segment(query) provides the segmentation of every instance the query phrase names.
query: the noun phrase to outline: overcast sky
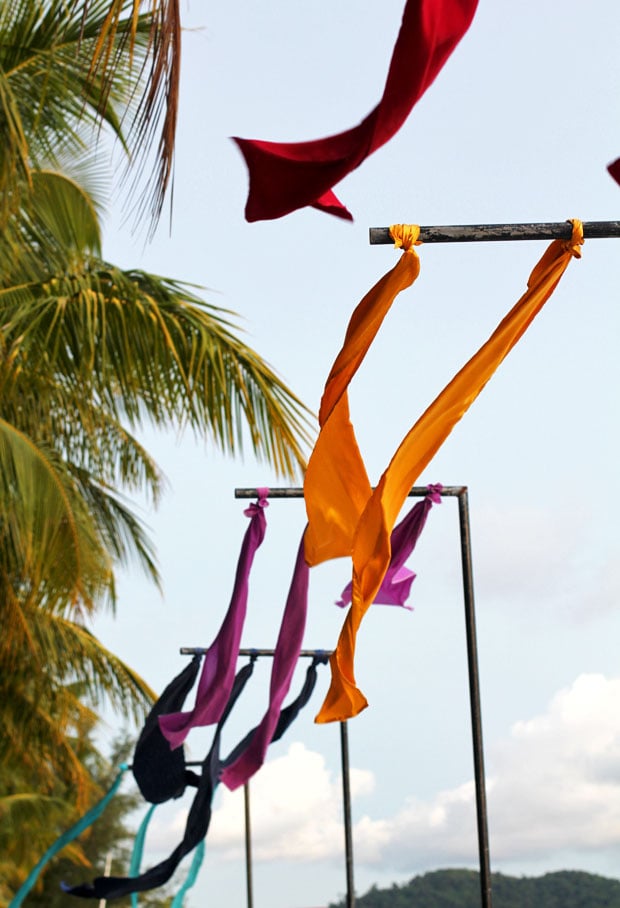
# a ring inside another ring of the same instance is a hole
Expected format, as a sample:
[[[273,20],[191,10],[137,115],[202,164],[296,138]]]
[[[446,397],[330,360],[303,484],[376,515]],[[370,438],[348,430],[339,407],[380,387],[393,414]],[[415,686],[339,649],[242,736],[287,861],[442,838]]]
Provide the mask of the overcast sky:
[[[620,190],[604,169],[620,152],[620,6],[616,0],[524,0],[516,5],[481,0],[473,26],[399,134],[337,188],[356,220],[352,225],[309,209],[274,222],[247,225],[243,217],[248,174],[230,135],[288,140],[316,138],[358,123],[380,97],[403,7],[402,0],[373,5],[344,0],[215,3],[187,1],[172,232],[164,220],[152,244],[129,234],[116,205],[106,229],[105,257],[122,266],[143,268],[204,286],[207,300],[240,313],[248,339],[314,411],[352,310],[366,291],[397,259],[397,251],[367,245],[367,227],[402,222],[426,224],[618,219]],[[618,240],[591,240],[570,266],[552,299],[419,480],[469,486],[493,869],[520,874],[572,867],[620,877],[619,561],[618,557],[620,329]],[[477,866],[474,798],[456,500],[435,507],[410,565],[417,573],[409,611],[373,607],[360,632],[357,678],[371,706],[350,724],[356,886],[359,892],[438,867]],[[157,544],[165,594],[162,598],[138,572],[122,574],[117,617],[97,620],[95,631],[159,690],[185,665],[179,646],[209,644],[227,607],[246,518],[233,488],[276,484],[270,471],[252,459],[228,461],[199,439],[146,433],[144,437],[169,479],[168,492],[157,513],[144,512]],[[376,481],[406,430],[518,299],[545,242],[420,247],[421,277],[395,304],[350,391],[353,418],[372,481]],[[256,907],[297,908],[325,905],[345,892],[338,728],[312,722],[328,684],[324,670],[313,702],[252,784]],[[302,501],[273,501],[267,513],[268,535],[256,559],[244,646],[273,647],[304,520]],[[241,908],[245,904],[242,797],[223,792],[218,798],[203,871],[189,904]],[[349,577],[344,560],[313,570],[306,647],[333,648],[344,614],[332,604]],[[230,745],[261,715],[266,703],[269,666],[261,664],[226,738]],[[177,804],[154,822],[146,864],[162,857],[181,837],[185,805]],[[192,757],[204,753],[210,734],[201,732],[189,740]]]

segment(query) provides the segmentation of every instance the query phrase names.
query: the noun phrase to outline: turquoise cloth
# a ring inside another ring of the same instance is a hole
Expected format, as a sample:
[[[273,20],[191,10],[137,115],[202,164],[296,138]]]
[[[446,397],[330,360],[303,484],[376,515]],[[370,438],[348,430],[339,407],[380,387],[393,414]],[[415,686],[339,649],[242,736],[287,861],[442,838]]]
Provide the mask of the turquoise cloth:
[[[134,842],[131,858],[129,872],[129,877],[134,877],[139,875],[144,848],[146,833],[148,827],[153,813],[157,805],[153,803],[149,808],[137,832]],[[132,908],[137,908],[138,904],[138,892],[131,893],[131,900]]]
[[[199,842],[195,850],[191,865],[186,879],[183,885],[175,897],[170,908],[182,908],[184,896],[187,892],[195,883],[204,858],[206,848],[204,839]]]
[[[125,772],[128,768],[127,764],[121,764],[119,771],[111,787],[104,797],[98,802],[78,821],[52,844],[32,870],[10,903],[8,908],[18,908],[22,905],[23,901],[35,884],[41,871],[50,860],[68,844],[76,838],[100,816],[116,793],[120,785]]]

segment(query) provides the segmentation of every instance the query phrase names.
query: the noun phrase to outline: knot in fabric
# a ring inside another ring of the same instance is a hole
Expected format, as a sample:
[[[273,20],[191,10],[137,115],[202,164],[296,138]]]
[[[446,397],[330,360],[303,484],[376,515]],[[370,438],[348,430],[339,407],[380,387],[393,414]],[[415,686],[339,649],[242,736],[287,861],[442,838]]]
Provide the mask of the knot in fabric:
[[[581,246],[584,242],[583,223],[578,219],[568,219],[572,226],[572,235],[570,240],[565,242],[565,250],[576,258],[581,258]]]
[[[390,234],[395,244],[395,248],[402,248],[404,252],[412,251],[412,247],[416,245],[421,245],[421,241],[419,240],[420,228],[418,225],[397,224],[390,226],[389,230]]]
[[[429,484],[427,487],[427,493],[425,497],[435,504],[441,504],[441,493],[443,490],[443,486],[440,482],[436,484]]]
[[[258,498],[256,502],[252,504],[243,512],[245,516],[251,517],[258,513],[262,509],[267,508],[269,504],[267,497],[269,494],[269,488],[265,487],[261,487],[257,489]]]

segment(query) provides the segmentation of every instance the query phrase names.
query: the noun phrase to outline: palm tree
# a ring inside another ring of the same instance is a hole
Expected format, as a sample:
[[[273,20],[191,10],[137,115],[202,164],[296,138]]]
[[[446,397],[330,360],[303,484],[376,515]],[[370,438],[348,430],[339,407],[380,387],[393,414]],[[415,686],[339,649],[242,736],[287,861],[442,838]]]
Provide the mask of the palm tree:
[[[105,694],[120,710],[138,709],[151,695],[148,685],[89,634],[84,620],[105,602],[115,603],[114,574],[116,565],[135,558],[156,583],[158,579],[152,544],[124,496],[140,490],[156,502],[162,488],[159,468],[135,436],[142,424],[188,426],[228,453],[240,452],[247,437],[255,453],[288,477],[301,467],[307,438],[307,411],[267,364],[239,338],[232,314],[203,302],[195,290],[173,280],[136,270],[124,271],[102,260],[96,170],[89,152],[101,122],[134,157],[146,151],[144,125],[155,119],[161,94],[143,93],[142,73],[155,53],[166,79],[167,66],[157,54],[161,4],[145,15],[115,15],[108,0],[92,0],[86,5],[68,0],[13,0],[0,5],[0,584],[0,694],[5,730],[0,747],[0,786],[9,778],[20,784],[0,794],[12,816],[58,809],[50,788],[54,776],[63,778],[75,804],[88,798],[88,776],[72,744],[77,722]],[[131,13],[132,2],[114,5]]]

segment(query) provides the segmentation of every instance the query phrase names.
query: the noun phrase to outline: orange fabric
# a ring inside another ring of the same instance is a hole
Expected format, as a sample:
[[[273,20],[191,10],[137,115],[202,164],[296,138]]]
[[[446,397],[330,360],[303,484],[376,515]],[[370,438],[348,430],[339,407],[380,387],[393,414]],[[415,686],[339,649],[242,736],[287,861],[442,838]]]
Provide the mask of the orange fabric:
[[[580,247],[583,242],[583,231],[580,221],[574,221],[571,241],[553,241],[530,276],[527,291],[503,320],[489,339],[449,383],[407,434],[370,498],[358,524],[353,547],[353,578],[352,605],[347,615],[335,650],[330,660],[332,681],[323,705],[316,718],[317,722],[341,721],[352,717],[366,707],[367,701],[357,687],[354,676],[354,658],[356,638],[361,622],[380,585],[390,560],[390,533],[410,489],[435,453],[551,295],[572,257],[580,257]]]
[[[397,246],[405,250],[399,261],[369,292],[354,311],[349,324],[343,346],[334,363],[326,383],[319,414],[320,433],[307,468],[304,485],[304,494],[309,523],[305,538],[305,555],[307,563],[311,566],[333,558],[351,555],[355,531],[362,513],[372,493],[371,487],[350,420],[347,389],[398,293],[413,283],[419,273],[419,259],[413,248],[419,234],[419,228],[409,225],[399,225],[390,229]]]

